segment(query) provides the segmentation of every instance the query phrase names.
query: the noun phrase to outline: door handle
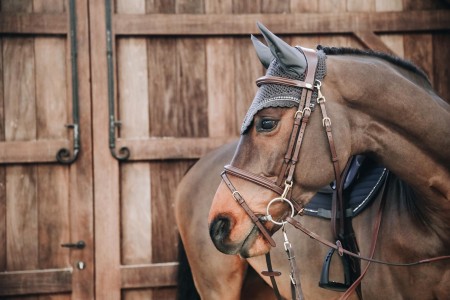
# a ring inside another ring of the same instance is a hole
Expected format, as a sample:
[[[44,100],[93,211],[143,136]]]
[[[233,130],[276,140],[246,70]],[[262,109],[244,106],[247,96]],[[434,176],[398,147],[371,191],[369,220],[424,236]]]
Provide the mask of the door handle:
[[[84,249],[86,245],[86,243],[82,240],[79,241],[75,243],[65,243],[61,244],[61,247],[63,247],[75,249]]]

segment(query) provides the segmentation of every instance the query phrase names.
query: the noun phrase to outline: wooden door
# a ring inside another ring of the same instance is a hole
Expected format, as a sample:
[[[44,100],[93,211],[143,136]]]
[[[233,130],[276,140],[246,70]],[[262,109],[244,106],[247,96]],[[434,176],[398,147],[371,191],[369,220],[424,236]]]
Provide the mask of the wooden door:
[[[76,1],[74,13],[75,19],[71,18],[69,1],[53,0],[0,0],[0,7],[0,299],[15,295],[14,299],[94,299],[94,275],[93,200],[89,70],[87,1]],[[61,244],[74,243],[82,240],[85,244],[84,249],[62,247]],[[72,44],[71,29],[78,39],[77,45]]]

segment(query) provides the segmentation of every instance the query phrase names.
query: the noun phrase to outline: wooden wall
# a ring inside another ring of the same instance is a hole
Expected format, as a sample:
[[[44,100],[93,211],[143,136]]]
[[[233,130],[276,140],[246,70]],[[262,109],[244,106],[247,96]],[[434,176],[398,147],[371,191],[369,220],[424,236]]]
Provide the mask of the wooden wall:
[[[450,99],[450,81],[448,71],[450,36],[450,7],[445,1],[393,0],[277,0],[254,0],[112,0],[115,116],[122,123],[116,134],[117,148],[129,147],[131,155],[127,161],[119,162],[110,154],[108,91],[104,1],[76,0],[79,29],[80,108],[82,145],[79,158],[71,166],[62,166],[53,158],[57,149],[71,146],[71,132],[63,125],[71,122],[72,96],[68,19],[68,0],[0,0],[0,286],[25,299],[45,298],[46,296],[25,296],[38,285],[36,280],[11,288],[11,282],[17,278],[6,277],[6,272],[59,268],[59,288],[53,289],[51,299],[170,299],[175,298],[178,236],[173,213],[173,197],[177,185],[188,168],[206,152],[238,136],[241,123],[256,90],[254,80],[265,73],[255,54],[249,38],[250,33],[257,34],[256,21],[261,21],[270,29],[291,43],[313,48],[318,44],[384,50],[413,61],[425,70],[439,94],[446,99]],[[66,251],[60,244],[81,239],[87,241],[87,249]],[[88,262],[87,270],[76,269],[77,261]],[[40,289],[35,293],[47,293],[51,290]]]

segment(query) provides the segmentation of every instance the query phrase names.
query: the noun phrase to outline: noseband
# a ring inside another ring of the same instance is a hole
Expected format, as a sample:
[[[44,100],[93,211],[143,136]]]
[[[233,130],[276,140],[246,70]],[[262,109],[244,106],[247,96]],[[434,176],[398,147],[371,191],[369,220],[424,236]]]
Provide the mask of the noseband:
[[[249,181],[272,191],[280,196],[272,200],[270,204],[276,201],[287,202],[291,207],[291,218],[294,214],[294,209],[297,214],[302,214],[303,210],[303,204],[298,202],[293,199],[288,199],[293,183],[293,179],[306,127],[315,104],[313,97],[314,90],[318,95],[316,102],[319,103],[323,117],[323,126],[325,127],[331,152],[336,182],[336,186],[339,187],[341,180],[339,163],[337,157],[333,137],[331,131],[331,122],[326,112],[325,105],[325,99],[321,93],[321,82],[316,73],[318,62],[318,56],[315,50],[304,48],[300,48],[305,56],[307,63],[306,76],[304,81],[297,80],[274,76],[263,76],[255,81],[258,87],[264,84],[275,84],[288,86],[302,89],[298,108],[294,116],[294,123],[280,173],[276,181],[274,182],[265,177],[253,173],[230,165],[225,166],[221,175],[223,180],[230,190],[234,198],[243,208],[273,248],[275,243],[266,227],[262,223],[262,221],[271,221],[279,225],[284,223],[275,221],[269,213],[269,206],[267,209],[267,215],[259,217],[250,209],[242,196],[234,186],[228,176],[231,175]]]

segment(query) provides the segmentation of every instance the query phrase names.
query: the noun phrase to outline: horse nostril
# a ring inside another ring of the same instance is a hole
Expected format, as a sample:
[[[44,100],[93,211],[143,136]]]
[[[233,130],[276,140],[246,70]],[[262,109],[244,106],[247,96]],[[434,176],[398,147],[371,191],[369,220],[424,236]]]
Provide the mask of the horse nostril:
[[[210,226],[210,236],[213,241],[222,241],[228,236],[230,232],[231,222],[229,218],[227,217],[221,216],[214,219]]]

